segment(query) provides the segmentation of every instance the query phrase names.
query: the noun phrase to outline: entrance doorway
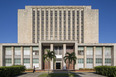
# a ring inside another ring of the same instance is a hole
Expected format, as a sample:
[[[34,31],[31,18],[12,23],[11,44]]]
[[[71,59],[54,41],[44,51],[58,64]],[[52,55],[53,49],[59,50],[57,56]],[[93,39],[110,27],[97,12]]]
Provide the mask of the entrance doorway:
[[[56,69],[61,69],[61,62],[56,62]]]

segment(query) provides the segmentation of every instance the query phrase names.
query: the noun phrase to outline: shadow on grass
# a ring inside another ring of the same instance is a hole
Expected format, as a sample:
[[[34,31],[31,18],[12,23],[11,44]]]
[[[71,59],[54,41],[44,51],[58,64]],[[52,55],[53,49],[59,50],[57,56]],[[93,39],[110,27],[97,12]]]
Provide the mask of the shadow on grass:
[[[17,77],[21,75],[28,74],[26,73],[21,73],[21,74],[14,76]]]
[[[50,72],[48,76],[48,73],[44,73],[39,76],[40,77],[82,77],[80,76],[76,73],[70,71],[64,70],[66,71],[59,70],[56,70],[52,71],[51,74]]]

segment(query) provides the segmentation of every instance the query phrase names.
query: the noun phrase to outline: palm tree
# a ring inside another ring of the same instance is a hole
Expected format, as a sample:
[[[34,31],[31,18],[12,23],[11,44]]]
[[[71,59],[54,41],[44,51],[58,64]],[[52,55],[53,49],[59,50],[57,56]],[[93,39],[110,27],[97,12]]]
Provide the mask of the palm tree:
[[[76,57],[74,52],[71,53],[67,52],[66,53],[64,57],[64,62],[66,63],[68,59],[68,70],[70,65],[73,61],[74,66],[76,63],[76,61],[77,57]]]
[[[52,59],[55,63],[56,57],[54,51],[46,50],[44,51],[48,53],[45,53],[43,56],[44,61],[47,60],[48,64],[48,75],[49,73],[49,64]]]

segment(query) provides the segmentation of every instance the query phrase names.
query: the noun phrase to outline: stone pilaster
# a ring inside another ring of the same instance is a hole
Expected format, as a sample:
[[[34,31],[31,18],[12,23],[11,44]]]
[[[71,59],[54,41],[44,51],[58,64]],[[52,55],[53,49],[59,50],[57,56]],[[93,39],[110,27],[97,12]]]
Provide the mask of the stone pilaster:
[[[42,70],[42,46],[40,40],[39,43],[39,70]]]
[[[50,44],[50,51],[53,51],[53,44]],[[51,70],[53,70],[53,59],[51,62]]]
[[[10,48],[12,49],[12,65],[14,65],[14,47]]]
[[[33,68],[33,54],[32,45],[30,48],[30,67]]]
[[[24,51],[22,46],[21,48],[21,65],[24,65],[24,60],[23,62],[24,55]]]
[[[66,44],[63,44],[63,58],[65,56],[66,50]],[[66,68],[66,64],[63,59],[63,67],[64,71]]]
[[[105,65],[105,47],[103,47],[102,52],[102,65]]]
[[[75,55],[77,58],[75,66],[75,70],[79,69],[78,68],[78,46],[76,41],[75,44]]]
[[[86,68],[86,47],[84,47],[84,68]]]
[[[96,60],[95,55],[96,51],[96,47],[94,47],[93,50],[93,67],[97,66],[96,65]]]

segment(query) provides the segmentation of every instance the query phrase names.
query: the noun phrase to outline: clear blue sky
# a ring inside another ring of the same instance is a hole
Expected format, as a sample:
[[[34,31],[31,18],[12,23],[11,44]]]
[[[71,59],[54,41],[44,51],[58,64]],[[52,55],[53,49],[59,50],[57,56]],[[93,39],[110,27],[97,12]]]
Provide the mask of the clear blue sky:
[[[91,5],[93,9],[99,9],[99,42],[102,43],[116,43],[116,0],[0,0],[0,43],[17,43],[17,35],[18,37],[17,32],[17,10],[20,9],[24,9],[25,7],[25,5]]]

